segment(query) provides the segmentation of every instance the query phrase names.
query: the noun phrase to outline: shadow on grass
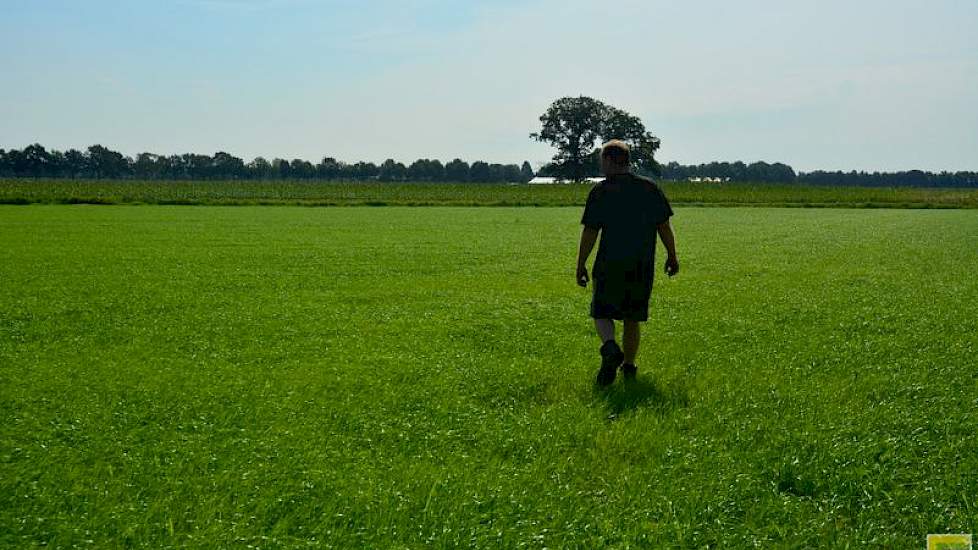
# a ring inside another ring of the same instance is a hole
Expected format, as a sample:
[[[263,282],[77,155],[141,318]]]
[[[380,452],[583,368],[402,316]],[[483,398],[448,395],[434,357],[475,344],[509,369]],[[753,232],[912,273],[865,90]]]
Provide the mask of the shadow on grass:
[[[689,393],[685,383],[681,382],[668,384],[639,375],[637,379],[630,381],[620,379],[607,389],[594,386],[595,397],[604,401],[608,411],[608,419],[612,419],[639,408],[645,408],[664,413],[680,408],[688,407],[689,401]]]

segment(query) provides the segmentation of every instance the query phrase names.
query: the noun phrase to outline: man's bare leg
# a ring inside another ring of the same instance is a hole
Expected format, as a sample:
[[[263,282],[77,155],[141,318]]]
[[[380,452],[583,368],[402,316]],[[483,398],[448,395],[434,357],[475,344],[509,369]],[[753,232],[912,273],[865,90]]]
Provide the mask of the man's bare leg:
[[[636,321],[630,321],[626,320],[623,324],[623,350],[625,358],[623,363],[634,366],[640,343],[640,323]]]
[[[594,324],[597,332],[603,344],[607,342],[615,339],[615,328],[614,321],[610,319],[594,319]]]
[[[596,383],[600,386],[606,386],[610,384],[614,381],[618,368],[625,356],[615,340],[615,328],[614,321],[610,319],[594,319],[595,327],[602,341],[600,352],[602,359],[601,367],[597,374]]]

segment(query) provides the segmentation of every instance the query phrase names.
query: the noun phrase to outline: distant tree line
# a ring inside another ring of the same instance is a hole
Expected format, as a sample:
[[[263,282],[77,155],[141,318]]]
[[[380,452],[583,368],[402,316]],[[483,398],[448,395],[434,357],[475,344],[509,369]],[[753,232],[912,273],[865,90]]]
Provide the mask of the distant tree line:
[[[402,181],[432,181],[485,183],[502,182],[526,182],[535,176],[566,176],[564,168],[555,163],[546,164],[535,174],[529,162],[523,161],[522,166],[456,159],[444,164],[436,159],[419,159],[407,165],[389,158],[379,165],[370,162],[347,163],[328,156],[316,164],[300,159],[287,160],[275,158],[271,161],[258,157],[249,162],[225,152],[217,152],[213,156],[200,154],[164,155],[142,153],[133,158],[96,144],[83,151],[72,149],[66,151],[48,150],[38,143],[21,149],[0,150],[0,177],[42,178],[143,179],[292,179]],[[669,180],[683,181],[693,178],[717,178],[721,180],[822,185],[880,187],[934,187],[949,188],[978,187],[978,172],[930,172],[915,170],[896,172],[830,171],[796,172],[787,164],[760,162],[748,163],[738,162],[715,162],[693,165],[647,163],[635,166],[639,173]],[[585,177],[599,176],[598,149],[591,151],[583,164]]]
[[[644,165],[633,166],[633,170],[642,175],[669,180],[683,181],[698,178],[718,178],[722,180],[782,183],[793,183],[799,177],[791,167],[782,163],[755,162],[749,165],[739,161],[737,162],[717,162],[695,165],[681,165],[676,162],[665,164],[651,163]],[[600,149],[594,149],[591,153],[584,172],[584,177],[600,177]],[[559,177],[560,171],[555,163],[549,163],[540,168],[537,175]]]
[[[483,161],[467,162],[457,158],[445,164],[438,160],[419,159],[407,165],[389,158],[379,165],[370,162],[347,163],[328,156],[316,164],[300,159],[289,160],[276,158],[271,161],[258,157],[249,162],[225,152],[217,152],[213,156],[200,154],[164,155],[142,153],[133,158],[99,145],[93,145],[83,152],[75,149],[64,151],[48,150],[38,143],[19,150],[0,150],[0,177],[47,178],[140,179],[310,179],[333,180],[427,181],[490,183],[497,182],[527,182],[535,175],[528,161],[521,165],[488,163]]]
[[[728,179],[732,181],[745,181],[791,183],[796,181],[798,177],[794,170],[789,166],[782,163],[769,163],[761,161],[748,164],[739,161],[735,162],[714,162],[696,165],[681,165],[675,161],[660,166],[661,175],[662,179],[677,180],[686,180],[692,178],[713,178]]]
[[[756,162],[749,164],[739,162],[717,162],[695,165],[681,165],[673,161],[660,167],[660,178],[672,180],[687,180],[693,178],[719,178],[723,180],[783,183],[796,183],[806,185],[860,186],[869,187],[938,187],[945,188],[978,187],[978,172],[950,172],[944,171],[937,173],[915,170],[894,172],[836,171],[819,171],[797,173],[788,165],[781,163]]]
[[[695,165],[684,165],[674,162],[636,170],[640,174],[665,180],[680,181],[708,178],[734,182],[794,183],[801,185],[832,186],[892,187],[918,187],[951,188],[978,187],[978,172],[945,172],[935,173],[916,170],[895,172],[819,171],[796,173],[791,166],[779,162],[769,163],[761,161],[748,164],[739,161],[735,162],[714,162]],[[591,161],[585,164],[584,177],[601,176],[598,159],[600,151],[596,149],[591,154]],[[553,162],[541,167],[537,172],[537,176],[561,177],[562,173]]]
[[[896,172],[871,172],[815,171],[798,175],[798,181],[810,185],[833,185],[879,187],[894,187],[898,186],[915,187],[950,188],[978,187],[978,172],[959,171],[955,172],[944,171],[937,173],[915,170]]]

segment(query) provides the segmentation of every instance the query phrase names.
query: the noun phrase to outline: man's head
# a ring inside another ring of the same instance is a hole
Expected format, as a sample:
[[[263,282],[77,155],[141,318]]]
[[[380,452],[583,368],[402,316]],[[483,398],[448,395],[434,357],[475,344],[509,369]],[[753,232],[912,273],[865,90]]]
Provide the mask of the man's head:
[[[602,172],[606,175],[629,173],[630,154],[630,148],[624,141],[613,139],[604,144],[601,149],[601,166]]]

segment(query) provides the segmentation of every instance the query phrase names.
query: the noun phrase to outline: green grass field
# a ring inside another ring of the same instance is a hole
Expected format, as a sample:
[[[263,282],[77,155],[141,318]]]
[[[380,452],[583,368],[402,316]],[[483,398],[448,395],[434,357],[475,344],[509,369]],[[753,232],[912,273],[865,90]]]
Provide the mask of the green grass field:
[[[369,206],[583,206],[591,184],[551,185],[343,182],[299,181],[190,181],[30,180],[0,179],[0,204],[127,204]],[[673,203],[694,206],[772,206],[795,207],[898,208],[978,208],[978,189],[954,189],[830,187],[775,184],[666,182],[662,184]]]
[[[31,205],[0,206],[0,546],[339,548],[436,547],[923,548],[926,533],[975,532],[978,525],[978,213],[967,210],[880,210],[679,207],[674,220],[683,270],[675,279],[658,277],[634,386],[594,390],[598,343],[587,317],[588,293],[573,284],[580,208],[339,208]]]

